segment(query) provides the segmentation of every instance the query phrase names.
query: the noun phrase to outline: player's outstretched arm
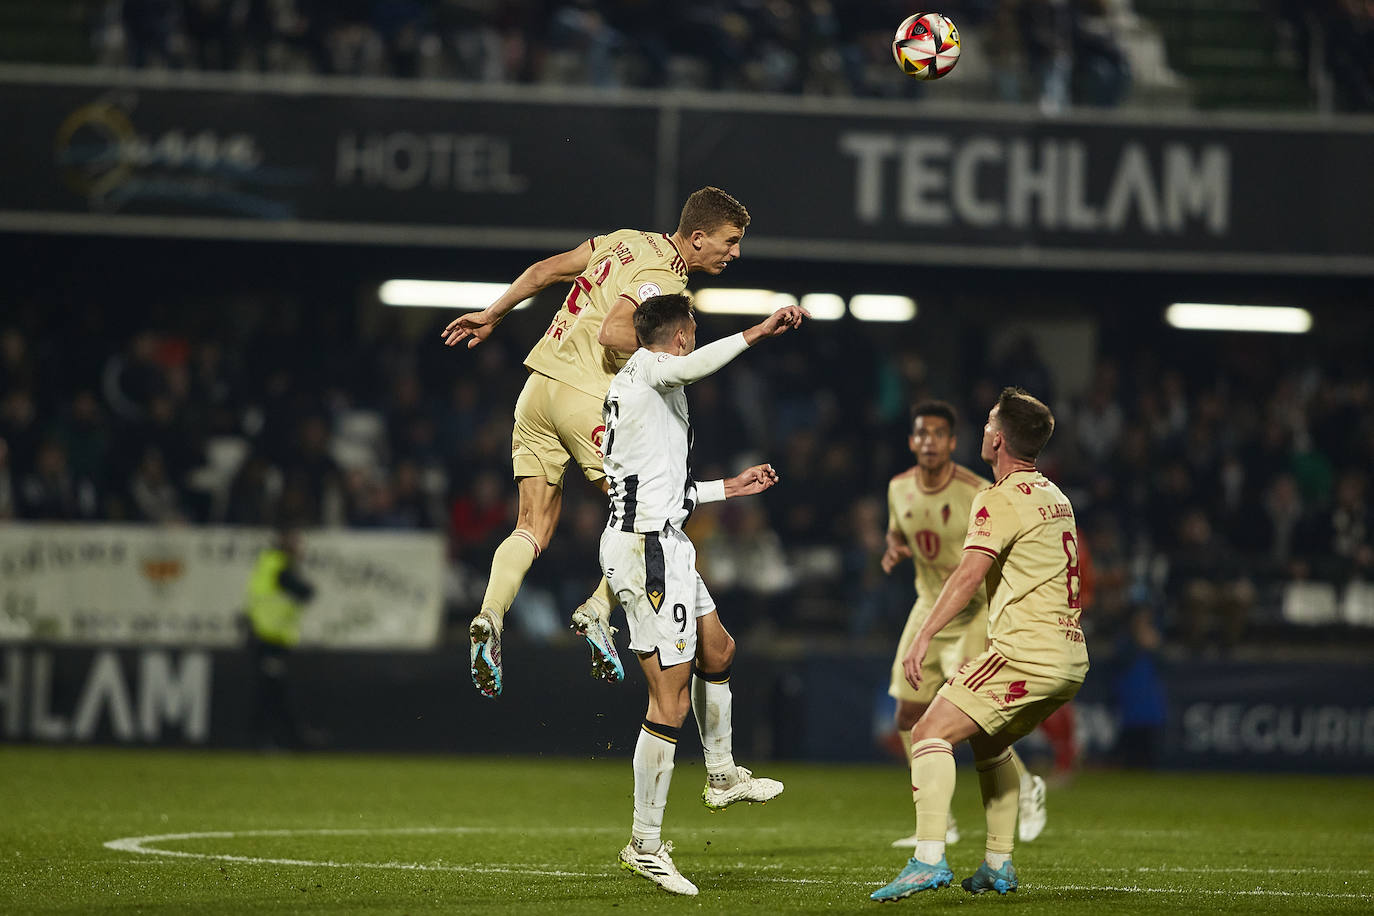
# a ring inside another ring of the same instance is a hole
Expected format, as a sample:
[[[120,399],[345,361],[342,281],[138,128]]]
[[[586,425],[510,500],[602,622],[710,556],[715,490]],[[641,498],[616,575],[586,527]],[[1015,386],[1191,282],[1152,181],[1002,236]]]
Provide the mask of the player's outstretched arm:
[[[799,327],[804,319],[811,317],[808,311],[798,305],[779,309],[763,321],[743,332],[746,344],[752,347],[758,340],[779,336],[791,329]]]
[[[915,689],[919,689],[924,658],[932,638],[969,603],[979,586],[983,584],[993,561],[993,556],[981,550],[965,549],[959,565],[946,581],[927,619],[919,631],[902,664],[906,680]]]
[[[646,377],[649,383],[660,390],[690,384],[717,371],[745,351],[757,340],[780,335],[790,328],[798,326],[810,314],[798,306],[792,306],[778,311],[750,329],[713,342],[680,357],[661,354],[656,361],[650,362]]]
[[[593,248],[590,238],[575,249],[544,259],[529,266],[494,303],[479,312],[459,316],[449,323],[441,333],[445,345],[452,347],[466,339],[468,348],[474,347],[489,337],[499,323],[517,304],[556,283],[569,282],[583,272],[589,264]]]
[[[725,479],[724,483],[725,499],[758,494],[774,486],[779,480],[779,476],[770,464],[761,464],[747,469],[735,477]]]

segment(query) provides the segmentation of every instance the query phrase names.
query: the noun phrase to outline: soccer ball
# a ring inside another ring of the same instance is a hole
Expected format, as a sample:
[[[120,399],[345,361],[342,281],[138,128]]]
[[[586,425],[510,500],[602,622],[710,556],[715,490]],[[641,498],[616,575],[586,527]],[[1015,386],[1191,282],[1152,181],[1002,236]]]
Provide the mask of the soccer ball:
[[[894,58],[904,73],[921,80],[935,80],[947,75],[957,64],[960,53],[960,40],[958,30],[951,20],[939,13],[916,13],[903,21],[896,31],[892,47]]]

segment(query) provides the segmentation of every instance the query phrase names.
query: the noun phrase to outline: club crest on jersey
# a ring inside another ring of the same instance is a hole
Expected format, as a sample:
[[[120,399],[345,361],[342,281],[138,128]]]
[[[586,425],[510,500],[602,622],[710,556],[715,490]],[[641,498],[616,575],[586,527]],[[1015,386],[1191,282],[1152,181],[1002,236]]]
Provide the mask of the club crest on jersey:
[[[974,517],[974,524],[978,526],[983,526],[988,522],[990,515],[986,507],[981,507]]]
[[[680,652],[685,651],[686,642],[684,638],[680,638],[676,640],[675,645],[676,649]]]
[[[638,289],[638,295],[641,301],[656,296],[661,295],[662,291],[660,287],[655,283],[651,282],[644,282]]]
[[[933,559],[939,554],[941,541],[937,533],[928,529],[923,529],[915,534],[914,541],[921,552],[927,559]]]

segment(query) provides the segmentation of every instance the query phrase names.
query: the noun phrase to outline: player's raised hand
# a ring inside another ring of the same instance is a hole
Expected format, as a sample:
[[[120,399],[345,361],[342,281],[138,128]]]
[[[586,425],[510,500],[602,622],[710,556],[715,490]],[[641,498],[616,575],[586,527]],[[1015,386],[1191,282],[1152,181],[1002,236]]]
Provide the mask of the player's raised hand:
[[[746,341],[752,344],[756,339],[776,337],[791,329],[799,327],[805,319],[810,317],[809,312],[797,304],[779,309],[763,321],[746,332]]]
[[[770,464],[762,464],[747,469],[735,477],[725,480],[726,499],[741,496],[754,495],[770,488],[778,482],[779,476]]]
[[[493,319],[487,309],[479,312],[462,315],[450,322],[441,334],[446,346],[453,347],[464,340],[468,340],[467,347],[472,348],[488,338],[499,323],[499,319]]]

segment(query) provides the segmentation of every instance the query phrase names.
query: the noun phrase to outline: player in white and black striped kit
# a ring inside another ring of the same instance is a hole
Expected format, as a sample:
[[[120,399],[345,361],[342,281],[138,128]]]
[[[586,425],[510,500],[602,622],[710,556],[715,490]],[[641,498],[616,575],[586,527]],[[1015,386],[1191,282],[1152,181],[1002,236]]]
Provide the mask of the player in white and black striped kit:
[[[696,504],[761,493],[779,480],[771,465],[758,465],[726,480],[696,482],[690,475],[691,429],[684,386],[717,371],[758,341],[798,327],[807,313],[798,306],[781,309],[750,329],[695,350],[696,324],[688,295],[676,294],[647,298],[633,316],[639,348],[612,380],[602,411],[606,428],[603,466],[610,482],[611,516],[599,546],[602,570],[627,614],[631,648],[638,657],[648,683],[649,702],[634,754],[634,812],[631,842],[619,854],[622,866],[677,894],[696,895],[697,887],[676,869],[660,834],[679,731],[690,706],[695,711],[709,779],[701,797],[708,807],[719,810],[737,801],[766,802],[784,790],[780,781],[755,777],[733,761],[731,742],[731,698],[729,681],[734,645],[695,566],[696,551],[681,529]]]

